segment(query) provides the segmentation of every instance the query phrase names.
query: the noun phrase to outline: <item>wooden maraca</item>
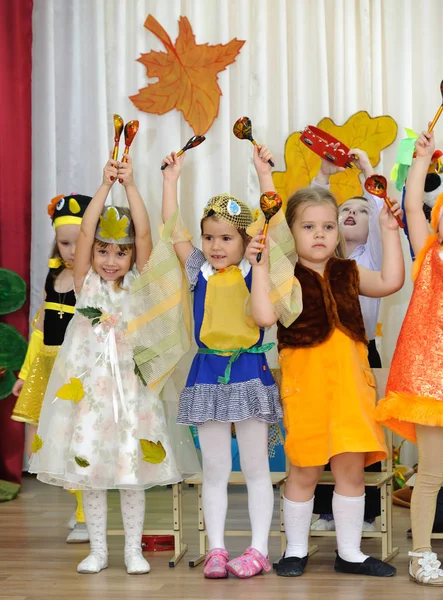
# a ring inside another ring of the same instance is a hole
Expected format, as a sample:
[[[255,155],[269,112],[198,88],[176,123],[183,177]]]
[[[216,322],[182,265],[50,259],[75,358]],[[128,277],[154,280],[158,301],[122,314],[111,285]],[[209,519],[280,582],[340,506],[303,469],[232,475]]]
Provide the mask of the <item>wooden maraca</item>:
[[[139,127],[139,120],[132,120],[127,123],[124,128],[125,148],[122,159],[122,162],[127,162],[127,157],[129,153],[129,149],[138,131]],[[119,182],[122,183],[123,179],[119,179]]]
[[[265,217],[265,224],[263,230],[263,244],[265,240],[271,218],[281,209],[282,205],[282,199],[276,192],[270,191],[262,194],[260,198],[260,207]],[[262,250],[257,255],[257,263],[260,262],[262,255]]]
[[[387,181],[384,176],[375,174],[367,178],[364,185],[366,190],[373,195],[378,197],[383,198],[389,209],[392,209],[392,204],[391,200],[387,197]],[[395,217],[400,228],[404,229],[404,224],[399,216],[395,216]]]
[[[245,116],[238,119],[235,123],[233,128],[233,132],[236,137],[241,140],[246,139],[252,142],[252,144],[260,148],[259,144],[253,139],[252,132],[252,125],[251,120]],[[273,168],[275,165],[273,161],[269,159],[268,162]]]
[[[194,137],[190,138],[183,148],[176,153],[177,158],[178,157],[188,150],[194,148],[198,146],[203,142],[206,140],[205,136],[192,136]],[[165,163],[161,165],[161,170],[163,170],[169,165]]]
[[[124,124],[122,117],[117,114],[113,114],[114,126],[114,133],[115,131],[114,139],[113,160],[117,160],[118,156],[119,144],[121,135],[123,130]]]
[[[443,111],[443,81],[442,79],[440,86],[440,90],[442,97],[442,103],[436,113],[433,120],[428,129],[428,133],[430,133],[434,128]]]

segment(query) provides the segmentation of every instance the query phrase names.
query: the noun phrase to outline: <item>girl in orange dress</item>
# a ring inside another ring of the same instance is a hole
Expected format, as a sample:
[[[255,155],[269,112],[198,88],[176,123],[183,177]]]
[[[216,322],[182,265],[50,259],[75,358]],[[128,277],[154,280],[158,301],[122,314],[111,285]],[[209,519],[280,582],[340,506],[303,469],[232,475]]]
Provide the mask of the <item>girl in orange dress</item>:
[[[443,307],[442,296],[443,270],[443,195],[439,196],[432,211],[431,226],[434,233],[430,234],[422,207],[425,179],[434,149],[433,133],[424,132],[416,142],[416,158],[408,174],[405,202],[411,245],[416,257],[413,270],[414,287],[409,307],[397,343],[391,366],[385,398],[378,404],[377,417],[381,422],[403,437],[417,444],[419,459],[418,473],[411,503],[411,515],[413,546],[409,568],[410,577],[417,583],[443,586],[443,572],[436,554],[432,552],[430,539],[435,512],[437,495],[443,484],[443,381],[442,370],[443,348]]]
[[[382,427],[375,420],[376,393],[374,379],[368,363],[367,342],[359,301],[359,294],[378,298],[394,293],[402,287],[404,280],[404,265],[397,222],[385,205],[380,214],[383,249],[382,271],[372,271],[356,264],[353,260],[343,259],[338,223],[338,206],[332,194],[326,190],[312,188],[296,192],[288,201],[286,218],[294,237],[298,260],[294,271],[302,287],[303,312],[288,328],[278,323],[279,357],[282,375],[281,393],[286,433],[285,450],[291,464],[284,497],[284,519],[287,538],[287,548],[277,567],[277,574],[283,576],[301,576],[308,560],[308,542],[314,500],[313,493],[326,463],[330,462],[335,481],[332,507],[335,520],[338,550],[335,565],[338,572],[378,576],[393,576],[396,571],[394,567],[361,553],[360,547],[365,504],[364,487],[364,467],[387,457]]]

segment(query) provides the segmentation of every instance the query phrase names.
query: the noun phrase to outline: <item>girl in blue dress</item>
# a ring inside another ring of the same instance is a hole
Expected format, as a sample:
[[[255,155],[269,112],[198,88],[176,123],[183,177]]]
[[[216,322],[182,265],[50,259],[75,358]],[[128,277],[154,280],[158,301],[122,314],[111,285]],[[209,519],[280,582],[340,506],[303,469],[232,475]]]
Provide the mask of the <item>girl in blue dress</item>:
[[[241,578],[247,578],[271,569],[268,559],[268,539],[272,516],[274,499],[268,460],[268,428],[279,421],[282,415],[278,388],[268,366],[265,353],[273,344],[263,344],[264,328],[276,323],[278,311],[271,300],[271,281],[269,263],[269,241],[264,245],[260,232],[251,239],[246,231],[252,224],[253,217],[248,205],[226,193],[211,199],[206,206],[201,220],[202,250],[195,248],[189,239],[180,238],[174,245],[175,252],[185,268],[191,289],[194,293],[194,332],[198,350],[180,398],[178,423],[197,426],[203,462],[203,507],[210,549],[205,559],[204,574],[207,578],[226,578],[229,572]],[[224,532],[228,500],[227,487],[232,465],[231,448],[231,423],[235,423],[242,468],[248,491],[248,504],[252,533],[251,544],[241,556],[230,560],[224,543]],[[162,217],[165,224],[178,210],[177,187],[184,155],[178,158],[174,153],[165,158]],[[274,189],[269,163],[270,153],[265,146],[254,150],[254,162],[262,192]],[[301,308],[301,296],[290,261],[286,259],[292,312],[290,318],[295,319]],[[257,253],[263,253],[261,261],[257,263]]]

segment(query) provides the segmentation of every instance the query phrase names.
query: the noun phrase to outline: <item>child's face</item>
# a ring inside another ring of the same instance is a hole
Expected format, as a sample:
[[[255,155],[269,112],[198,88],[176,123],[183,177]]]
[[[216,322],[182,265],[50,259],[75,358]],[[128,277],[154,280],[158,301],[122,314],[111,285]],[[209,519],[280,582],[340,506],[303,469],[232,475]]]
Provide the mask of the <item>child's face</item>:
[[[63,224],[65,225],[60,225],[55,229],[57,247],[60,255],[63,261],[73,267],[76,245],[76,244],[80,230],[80,225],[70,224]]]
[[[343,235],[346,242],[351,241],[360,244],[364,244],[367,242],[369,230],[369,206],[367,201],[360,199],[351,199],[340,206],[339,210],[340,220],[340,227]]]
[[[339,241],[338,234],[337,212],[335,207],[327,203],[323,204],[303,204],[298,208],[295,220],[291,229],[294,237],[295,245],[300,262],[307,265],[320,265],[326,263],[334,254]]]
[[[93,248],[93,258],[92,262],[94,270],[99,274],[102,279],[106,281],[115,281],[121,277],[124,277],[131,267],[131,259],[133,250],[122,250],[117,244],[109,244],[105,247],[100,245],[96,242]]]
[[[207,218],[203,221],[202,250],[205,258],[211,265],[214,269],[218,270],[226,268],[232,265],[238,265],[244,256],[244,242],[238,230],[233,226],[222,220]]]

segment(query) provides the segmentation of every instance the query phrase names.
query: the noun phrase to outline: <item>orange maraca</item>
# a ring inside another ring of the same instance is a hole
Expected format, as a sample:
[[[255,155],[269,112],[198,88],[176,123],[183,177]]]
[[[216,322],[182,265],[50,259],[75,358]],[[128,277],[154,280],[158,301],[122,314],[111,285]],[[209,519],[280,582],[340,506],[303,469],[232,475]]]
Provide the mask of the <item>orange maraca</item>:
[[[265,240],[271,218],[281,209],[282,205],[282,199],[276,192],[270,191],[262,194],[260,198],[260,207],[265,217],[265,224],[263,230],[263,243]],[[262,256],[262,252],[260,251],[257,256],[257,263],[260,262]]]
[[[364,185],[366,190],[373,195],[378,197],[383,198],[389,209],[392,209],[392,204],[391,200],[387,197],[387,181],[384,176],[375,174],[367,178]],[[404,229],[404,224],[399,216],[395,216],[395,217],[400,228]]]

